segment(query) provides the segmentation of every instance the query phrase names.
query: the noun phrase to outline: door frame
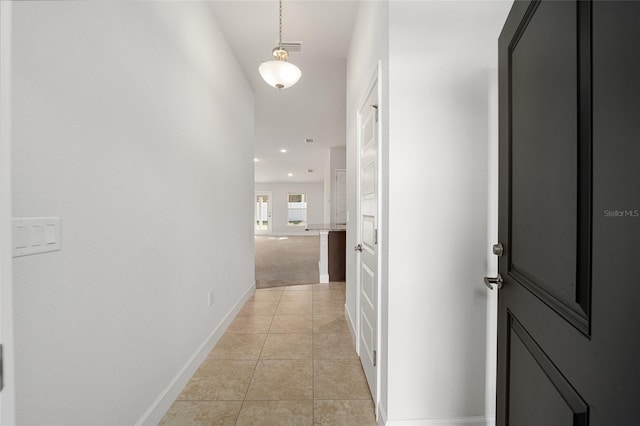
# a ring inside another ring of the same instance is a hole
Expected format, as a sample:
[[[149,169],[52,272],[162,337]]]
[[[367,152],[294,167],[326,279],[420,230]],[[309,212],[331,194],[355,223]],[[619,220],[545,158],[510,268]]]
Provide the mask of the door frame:
[[[369,97],[375,88],[378,102],[378,114],[377,129],[378,135],[377,164],[376,171],[377,175],[376,190],[377,207],[376,208],[378,237],[376,285],[377,289],[376,324],[376,348],[377,354],[375,395],[371,395],[375,406],[376,419],[378,419],[380,387],[380,362],[383,358],[383,353],[386,353],[386,347],[381,349],[381,273],[382,267],[381,254],[384,241],[381,230],[383,224],[382,220],[381,185],[382,168],[381,141],[383,117],[381,113],[383,107],[382,96],[382,61],[378,61],[374,72],[359,104],[356,114],[356,200],[356,241],[361,242],[361,210],[360,206],[361,194],[361,179],[360,175],[361,161],[362,133],[361,129],[362,121],[361,111],[365,108]],[[355,342],[356,352],[360,356],[360,343],[361,323],[360,318],[361,302],[361,264],[361,256],[357,256],[355,272],[356,284],[356,310],[355,314],[356,330]]]
[[[346,199],[346,183],[347,169],[336,169],[332,178],[332,182],[333,188],[332,192],[333,205],[334,205],[332,218],[330,222],[338,224],[346,222],[346,214],[347,208],[345,202],[345,221],[343,222],[338,221],[338,201],[339,197],[338,190],[339,187],[338,182],[338,176],[342,174],[345,180],[345,184],[343,189],[345,193],[345,201]]]
[[[272,214],[273,204],[273,198],[272,191],[266,191],[260,190],[254,192],[254,199],[253,203],[254,207],[254,235],[259,235],[272,234],[273,232]],[[256,223],[257,219],[256,215],[257,213],[255,203],[257,202],[256,199],[260,195],[265,195],[269,198],[268,211],[268,227],[267,231],[258,231],[256,228]]]
[[[15,397],[13,352],[14,344],[13,328],[12,265],[12,246],[11,165],[11,74],[12,2],[0,1],[0,92],[2,96],[0,100],[0,325],[0,342],[3,346],[3,363],[4,387],[0,393],[0,424],[15,424]]]

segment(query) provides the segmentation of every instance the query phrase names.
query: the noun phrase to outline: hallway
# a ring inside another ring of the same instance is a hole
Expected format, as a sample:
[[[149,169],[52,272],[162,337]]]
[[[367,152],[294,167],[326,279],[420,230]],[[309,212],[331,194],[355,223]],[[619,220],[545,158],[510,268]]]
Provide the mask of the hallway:
[[[269,58],[276,32],[277,1],[87,2],[63,1],[37,2],[0,1],[0,122],[0,242],[1,340],[5,375],[0,404],[0,424],[55,425],[147,425],[166,424],[232,423],[277,423],[373,424],[374,407],[349,335],[361,311],[361,288],[375,288],[376,318],[370,353],[376,353],[378,395],[374,397],[380,424],[447,422],[491,424],[495,414],[496,329],[497,294],[483,285],[483,277],[498,275],[496,260],[490,249],[498,233],[498,37],[511,2],[349,1],[286,1],[286,42],[304,42],[304,52],[292,53],[291,62],[305,71],[298,85],[281,92],[263,82],[257,65]],[[337,171],[346,169],[346,247],[357,247],[365,236],[377,238],[377,278],[362,287],[359,251],[346,250],[346,284],[339,290],[319,286],[255,291],[255,191],[271,191],[281,210],[283,234],[303,229],[289,220],[290,194],[307,198],[309,224],[329,222],[335,217]],[[361,135],[358,117],[374,85],[377,89],[378,167],[368,170],[380,189],[376,221],[359,224]],[[292,166],[259,179],[273,188],[255,188],[263,169],[284,164]],[[345,165],[332,161],[332,147],[345,147]],[[53,250],[13,257],[26,246]],[[253,298],[225,335],[227,326],[249,298]],[[54,233],[42,224],[59,223]]]
[[[253,297],[248,301],[174,403],[160,425],[210,424],[239,425],[375,425],[374,407],[360,363],[355,351],[344,314],[345,283],[328,283],[258,289]]]

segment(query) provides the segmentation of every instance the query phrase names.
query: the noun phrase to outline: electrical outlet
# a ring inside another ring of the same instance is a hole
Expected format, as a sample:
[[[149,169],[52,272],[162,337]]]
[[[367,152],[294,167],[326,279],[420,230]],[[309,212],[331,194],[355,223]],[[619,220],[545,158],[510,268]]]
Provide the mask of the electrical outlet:
[[[208,306],[211,307],[212,307],[213,303],[213,292],[212,290],[208,292]]]

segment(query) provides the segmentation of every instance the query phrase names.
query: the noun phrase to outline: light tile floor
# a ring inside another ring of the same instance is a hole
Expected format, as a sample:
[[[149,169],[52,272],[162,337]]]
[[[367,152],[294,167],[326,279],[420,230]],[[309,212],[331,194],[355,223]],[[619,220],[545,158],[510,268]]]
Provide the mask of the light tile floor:
[[[255,295],[247,302],[221,339],[191,379],[163,419],[160,425],[263,425],[375,425],[374,407],[362,368],[356,354],[344,315],[345,283],[331,283],[291,286],[256,290]]]

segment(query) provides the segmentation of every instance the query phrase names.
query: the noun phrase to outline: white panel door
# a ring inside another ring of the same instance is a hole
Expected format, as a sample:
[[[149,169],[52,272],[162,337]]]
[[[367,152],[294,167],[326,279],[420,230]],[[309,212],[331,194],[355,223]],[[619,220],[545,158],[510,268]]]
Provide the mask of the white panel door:
[[[359,112],[359,192],[358,196],[359,208],[358,226],[360,243],[355,247],[359,254],[357,263],[359,282],[359,355],[374,401],[376,400],[377,381],[378,309],[378,253],[377,230],[378,192],[378,163],[377,86],[374,86],[364,106]]]
[[[254,230],[256,234],[268,234],[272,232],[272,193],[269,191],[257,191],[255,194],[255,210],[254,214],[255,218],[254,225]]]

